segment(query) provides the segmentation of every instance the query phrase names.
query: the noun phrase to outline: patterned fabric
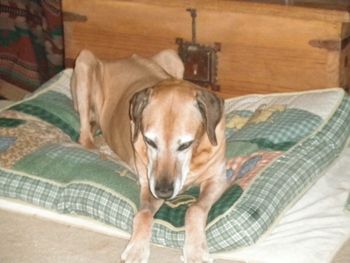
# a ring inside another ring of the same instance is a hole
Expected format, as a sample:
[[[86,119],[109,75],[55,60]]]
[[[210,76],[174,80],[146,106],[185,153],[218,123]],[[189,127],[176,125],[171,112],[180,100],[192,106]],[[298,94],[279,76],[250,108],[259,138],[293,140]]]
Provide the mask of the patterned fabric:
[[[274,144],[279,144],[288,141],[295,142],[299,140],[312,131],[318,126],[321,120],[319,116],[313,114],[302,110],[296,109],[289,109],[282,112],[277,112],[272,114],[270,118],[266,121],[258,123],[254,123],[246,125],[244,130],[235,132],[229,140],[251,141],[252,140],[262,139],[267,140]]]
[[[0,138],[0,152],[4,152],[6,151],[15,143],[16,139],[15,137],[8,137],[4,136]]]
[[[250,245],[257,241],[292,202],[308,189],[337,156],[345,144],[350,134],[350,100],[341,89],[333,89],[324,94],[332,94],[327,102],[329,110],[320,117],[306,105],[289,103],[307,97],[313,98],[312,93],[288,94],[280,94],[276,103],[267,95],[260,100],[258,106],[250,96],[226,101],[227,171],[223,176],[234,182],[210,211],[206,228],[209,247],[211,252],[223,251]],[[131,233],[133,217],[139,205],[139,188],[136,175],[109,153],[102,137],[97,134],[100,150],[88,151],[76,143],[79,129],[79,120],[69,96],[69,83],[72,70],[67,70],[48,83],[38,92],[31,97],[0,112],[0,196],[9,200],[19,201],[69,215],[89,218]],[[155,216],[152,239],[154,243],[171,247],[182,247],[184,242],[184,219],[187,208],[198,198],[199,190],[194,187],[165,203]],[[235,104],[248,106],[238,110],[231,110]],[[316,98],[312,103],[318,103]]]
[[[279,157],[283,155],[283,152],[275,151],[271,151],[261,152],[257,151],[252,154],[247,156],[245,155],[239,156],[235,158],[229,159],[227,162],[227,171],[232,171],[231,180],[235,179],[237,184],[241,186],[245,190],[249,185],[252,180],[260,173],[262,169],[266,168],[267,165]]]
[[[39,180],[30,176],[24,176],[17,172],[13,171],[7,171],[0,169],[0,195],[7,198],[21,201],[44,208],[66,214],[79,215],[91,218],[127,231],[131,232],[131,224],[136,208],[128,200],[114,192],[107,191],[86,183],[70,183],[66,185],[61,185],[54,182],[43,180]]]
[[[268,229],[276,218],[285,208],[286,204],[290,204],[295,198],[301,194],[320,176],[321,172],[333,162],[343,148],[350,133],[350,101],[349,97],[345,97],[338,109],[326,125],[319,131],[315,135],[308,138],[301,143],[296,145],[265,169],[255,180],[245,192],[241,199],[235,205],[226,216],[228,223],[223,218],[222,222],[207,230],[207,236],[209,241],[213,246],[211,251],[219,251],[251,245]],[[241,219],[237,221],[228,220],[228,218],[237,218]],[[232,241],[231,245],[227,244],[226,237]]]
[[[37,117],[43,120],[56,126],[69,135],[73,139],[71,140],[77,141],[79,134],[79,124],[78,115],[71,106],[72,103],[67,98],[65,95],[52,91],[50,91],[34,99],[12,106],[11,109],[17,111],[32,115]]]
[[[41,84],[49,79],[63,69],[63,29],[61,11],[61,0],[44,0],[40,1],[24,0],[2,0],[0,3],[0,77],[9,82],[30,91],[37,89]]]
[[[16,127],[24,123],[25,121],[17,119],[9,118],[0,118],[0,127]]]

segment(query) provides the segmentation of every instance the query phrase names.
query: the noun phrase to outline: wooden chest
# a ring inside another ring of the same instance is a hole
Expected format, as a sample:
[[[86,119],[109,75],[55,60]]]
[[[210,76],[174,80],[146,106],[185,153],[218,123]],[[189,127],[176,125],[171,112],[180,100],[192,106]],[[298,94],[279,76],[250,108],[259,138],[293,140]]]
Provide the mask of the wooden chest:
[[[342,0],[290,1],[268,0],[255,1],[217,0],[107,0],[63,0],[65,39],[66,66],[72,66],[73,60],[82,48],[88,48],[104,59],[112,59],[128,56],[133,53],[148,56],[167,48],[177,49],[176,38],[191,40],[191,18],[186,9],[194,7],[197,11],[197,41],[204,44],[221,43],[221,50],[218,54],[218,73],[217,80],[222,94],[226,97],[252,93],[261,93],[305,90],[340,86],[350,89],[350,0]]]

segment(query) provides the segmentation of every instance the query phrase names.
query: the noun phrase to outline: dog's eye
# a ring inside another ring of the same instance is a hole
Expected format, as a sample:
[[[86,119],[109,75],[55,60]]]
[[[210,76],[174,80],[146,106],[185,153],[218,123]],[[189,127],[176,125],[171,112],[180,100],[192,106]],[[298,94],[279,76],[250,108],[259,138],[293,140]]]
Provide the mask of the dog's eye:
[[[146,137],[144,137],[145,142],[151,147],[155,149],[157,149],[157,147],[156,143],[152,140]]]
[[[193,141],[189,141],[189,142],[184,143],[179,146],[177,150],[178,151],[183,151],[187,149],[192,145]]]

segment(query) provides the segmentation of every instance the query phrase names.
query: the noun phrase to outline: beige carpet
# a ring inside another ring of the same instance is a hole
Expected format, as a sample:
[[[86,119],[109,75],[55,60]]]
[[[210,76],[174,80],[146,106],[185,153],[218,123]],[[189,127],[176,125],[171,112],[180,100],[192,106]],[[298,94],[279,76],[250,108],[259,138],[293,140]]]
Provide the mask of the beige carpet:
[[[90,231],[56,223],[32,216],[18,214],[0,210],[0,262],[3,263],[113,263],[120,262],[119,256],[126,245],[127,241],[122,239]],[[175,263],[180,262],[180,251],[152,246],[150,263]],[[233,261],[216,260],[217,263],[227,263]]]
[[[350,238],[342,247],[338,252],[334,259],[332,263],[349,263],[350,261]]]
[[[0,263],[113,263],[120,262],[119,257],[127,241],[122,239],[70,226],[57,223],[33,216],[24,215],[0,210]],[[175,263],[180,262],[180,251],[152,246],[150,263]],[[339,252],[333,263],[346,263],[350,262],[350,239]],[[237,261],[216,260],[215,263],[236,263]]]

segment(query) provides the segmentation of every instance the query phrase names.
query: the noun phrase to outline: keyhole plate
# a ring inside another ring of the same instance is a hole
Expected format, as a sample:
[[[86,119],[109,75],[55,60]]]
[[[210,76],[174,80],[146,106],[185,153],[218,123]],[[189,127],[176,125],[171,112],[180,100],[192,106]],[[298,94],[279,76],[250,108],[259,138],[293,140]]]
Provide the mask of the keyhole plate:
[[[195,43],[184,41],[180,38],[177,38],[176,42],[179,45],[178,50],[179,55],[184,63],[185,68],[184,77],[185,80],[188,80],[193,82],[204,87],[210,88],[215,91],[219,91],[220,86],[216,83],[217,71],[217,53],[221,47],[219,43],[215,43],[214,47],[202,45]]]
[[[200,44],[196,42],[196,20],[197,14],[195,9],[190,8],[186,10],[190,12],[192,19],[192,42],[185,41],[181,38],[177,38],[176,42],[178,45],[178,53],[184,63],[185,69],[184,75],[184,79],[191,81],[199,85],[210,88],[215,91],[219,91],[220,86],[216,83],[217,73],[217,67],[218,61],[217,52],[221,50],[221,43],[216,43],[212,46]]]

